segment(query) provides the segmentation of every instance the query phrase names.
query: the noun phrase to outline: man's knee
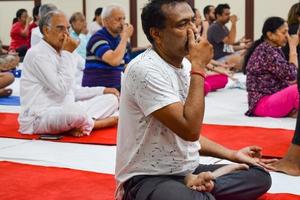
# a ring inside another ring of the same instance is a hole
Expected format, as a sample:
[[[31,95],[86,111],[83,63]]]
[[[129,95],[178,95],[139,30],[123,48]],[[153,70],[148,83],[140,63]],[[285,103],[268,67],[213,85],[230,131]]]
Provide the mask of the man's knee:
[[[1,77],[0,84],[0,88],[2,88],[6,87],[12,83],[14,82],[15,78],[13,74],[8,72],[4,72],[6,73],[2,73],[0,79]]]
[[[118,109],[119,105],[119,101],[117,96],[112,94],[108,94],[106,95],[105,95],[107,99],[106,99],[110,106],[115,109]]]
[[[253,182],[253,185],[257,185],[257,192],[265,193],[266,192],[269,190],[272,184],[271,176],[270,175],[267,171],[260,167],[254,166],[256,167],[250,167],[250,170],[249,168],[251,175],[251,180],[248,180]]]

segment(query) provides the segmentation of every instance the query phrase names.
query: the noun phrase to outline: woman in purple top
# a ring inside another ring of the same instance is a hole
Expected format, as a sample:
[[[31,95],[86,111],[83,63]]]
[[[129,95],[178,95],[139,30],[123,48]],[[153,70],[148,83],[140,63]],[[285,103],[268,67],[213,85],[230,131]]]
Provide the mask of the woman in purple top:
[[[298,37],[289,36],[287,23],[281,17],[270,17],[264,22],[261,38],[253,43],[252,47],[248,51],[245,57],[244,65],[243,69],[247,76],[247,81],[246,81],[248,96],[248,101],[249,109],[246,113],[246,115],[251,116],[274,117],[283,117],[288,116],[297,117],[299,96],[296,84],[298,63],[296,47],[299,41]],[[289,61],[286,60],[281,48],[288,42],[290,47],[289,57]]]

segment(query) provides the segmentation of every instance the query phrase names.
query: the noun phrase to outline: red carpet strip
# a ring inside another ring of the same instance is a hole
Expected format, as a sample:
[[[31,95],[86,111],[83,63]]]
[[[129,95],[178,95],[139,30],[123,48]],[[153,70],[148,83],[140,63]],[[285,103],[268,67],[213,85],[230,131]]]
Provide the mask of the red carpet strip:
[[[98,130],[93,131],[91,135],[78,138],[70,136],[65,135],[62,139],[58,140],[54,140],[57,142],[65,142],[74,143],[91,144],[112,145],[116,145],[116,127],[113,127],[109,128]],[[31,135],[21,134],[17,131],[19,127],[17,119],[18,118],[18,114],[10,113],[0,113],[0,137],[8,138],[27,139],[37,139],[40,137],[37,135]]]
[[[268,193],[264,195],[257,200],[300,200],[300,196],[298,195],[291,194],[285,193],[276,193],[274,194]]]
[[[0,162],[0,183],[1,187],[0,192],[0,200],[11,200],[15,199],[20,200],[101,200],[113,200],[115,187],[115,183],[113,175],[104,174],[84,171],[52,167],[47,167],[24,164],[21,164],[9,162]]]
[[[104,174],[70,169],[63,168],[39,166],[1,161],[0,164],[0,183],[1,187],[0,192],[0,200],[10,200],[14,199],[23,200],[82,200],[114,200],[115,181],[113,175]],[[269,194],[267,193],[257,200],[300,200],[300,196],[291,194],[286,194],[282,193],[276,194]]]

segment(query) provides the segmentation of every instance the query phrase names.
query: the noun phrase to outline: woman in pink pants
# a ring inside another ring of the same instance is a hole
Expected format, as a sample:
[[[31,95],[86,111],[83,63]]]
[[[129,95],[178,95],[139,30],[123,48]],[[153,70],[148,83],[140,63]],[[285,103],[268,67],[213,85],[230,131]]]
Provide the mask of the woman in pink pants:
[[[249,116],[276,117],[284,117],[288,116],[297,117],[299,96],[296,84],[298,63],[296,46],[297,47],[299,40],[298,35],[289,36],[288,31],[288,25],[285,20],[279,17],[270,17],[265,21],[262,32],[261,38],[253,43],[252,47],[248,51],[245,57],[244,68],[244,72],[247,76],[246,84],[248,95],[248,101],[249,109],[245,114]],[[290,47],[289,58],[287,61],[280,47],[284,47],[288,41]]]

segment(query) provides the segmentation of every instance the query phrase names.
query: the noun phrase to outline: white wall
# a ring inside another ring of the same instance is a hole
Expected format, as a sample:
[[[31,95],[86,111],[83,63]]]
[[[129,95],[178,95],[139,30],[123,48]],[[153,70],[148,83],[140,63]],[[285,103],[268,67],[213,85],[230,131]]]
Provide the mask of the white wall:
[[[245,1],[239,0],[195,0],[195,6],[200,12],[203,18],[203,11],[204,7],[208,5],[212,5],[216,7],[219,4],[227,3],[231,7],[230,12],[231,10],[231,14],[234,14],[238,16],[237,29],[237,40],[244,36],[245,34]],[[227,24],[228,28],[230,28],[231,24],[229,23]]]
[[[271,16],[278,16],[287,19],[288,12],[290,8],[294,3],[298,3],[300,1],[298,0],[262,0],[255,0],[254,5],[254,25],[255,23],[254,32],[254,38],[257,39],[261,36],[261,32],[263,24],[266,19]]]
[[[66,14],[68,18],[75,12],[83,12],[83,7],[82,0],[41,0],[42,4],[45,4],[50,3],[55,5],[58,9],[62,11]]]
[[[125,12],[126,17],[126,21],[129,22],[130,22],[130,17],[129,13],[130,7],[129,0],[86,0],[86,12],[87,22],[90,23],[94,17],[94,13],[96,9],[96,8],[100,7],[104,7],[113,4],[117,4],[123,7]]]
[[[149,0],[138,0],[137,3],[138,3],[137,6],[137,28],[138,42],[138,46],[146,46],[150,44],[150,43],[147,39],[143,31],[142,26],[141,19],[141,15],[142,9],[148,1]]]
[[[27,10],[29,15],[32,15],[32,10],[34,6],[34,1],[0,1],[0,25],[1,23],[0,39],[2,40],[3,44],[8,45],[10,44],[10,31],[12,24],[13,18],[15,18],[17,10],[21,8],[23,8]]]

